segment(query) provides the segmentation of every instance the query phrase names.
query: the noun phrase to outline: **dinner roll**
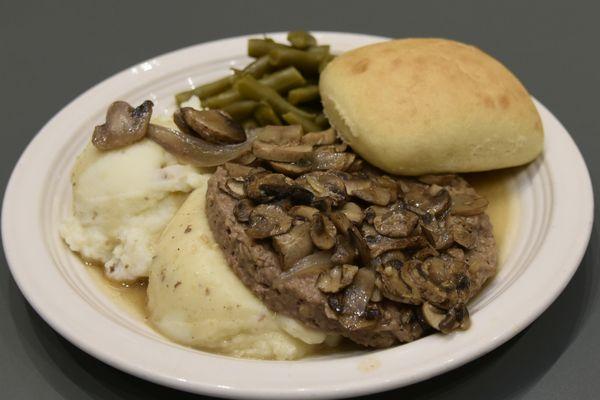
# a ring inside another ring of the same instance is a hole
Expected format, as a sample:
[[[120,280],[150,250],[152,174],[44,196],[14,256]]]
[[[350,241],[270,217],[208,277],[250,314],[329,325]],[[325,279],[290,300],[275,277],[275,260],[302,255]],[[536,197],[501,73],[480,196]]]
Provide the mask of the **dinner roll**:
[[[530,162],[541,153],[543,145],[543,130],[540,117],[527,91],[517,78],[498,61],[475,47],[454,41],[442,39],[402,39],[383,42],[355,49],[336,57],[321,74],[320,89],[325,112],[331,123],[358,154],[371,163],[389,173],[404,175],[417,175],[431,173],[483,171],[515,166]]]

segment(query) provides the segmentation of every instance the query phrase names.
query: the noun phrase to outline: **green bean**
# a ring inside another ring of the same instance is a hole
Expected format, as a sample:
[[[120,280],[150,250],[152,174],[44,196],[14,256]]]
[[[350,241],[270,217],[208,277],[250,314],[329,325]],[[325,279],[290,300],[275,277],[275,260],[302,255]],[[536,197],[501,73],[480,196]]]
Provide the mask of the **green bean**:
[[[291,47],[275,42],[271,39],[248,39],[248,56],[256,58],[261,57],[268,54],[271,50],[276,49],[292,49]]]
[[[296,105],[300,103],[304,103],[316,100],[319,98],[319,87],[316,85],[309,85],[302,87],[296,88],[289,91],[287,97],[288,100],[291,104]]]
[[[307,49],[305,50],[310,53],[325,54],[330,54],[330,46],[328,45],[321,45],[317,46],[312,46]]]
[[[252,115],[254,111],[258,104],[258,102],[250,100],[243,100],[228,105],[222,108],[222,110],[229,114],[234,120],[240,121],[246,119]]]
[[[270,51],[269,54],[271,64],[278,67],[294,66],[303,72],[312,73],[317,73],[321,62],[325,58],[325,54],[311,53],[291,48],[289,49],[285,49],[275,48]]]
[[[202,99],[212,96],[225,90],[229,88],[233,81],[234,77],[235,76],[231,75],[203,85],[202,85],[194,89],[176,94],[176,101],[178,105],[188,100],[193,95],[195,95]]]
[[[298,87],[306,84],[306,81],[299,71],[293,67],[289,67],[273,73],[260,79],[259,82],[279,92],[284,92],[292,88]],[[227,105],[240,100],[243,98],[234,87],[215,96],[210,97],[202,101],[202,106],[207,108],[218,109],[225,107]]]
[[[311,46],[316,46],[317,42],[315,38],[309,33],[304,31],[290,31],[287,36],[287,40],[290,42],[293,47],[299,49],[303,50]]]
[[[295,67],[291,66],[276,72],[261,79],[259,82],[279,92],[283,92],[288,90],[294,88],[301,86],[306,85],[306,80],[302,75]]]
[[[282,122],[278,115],[275,112],[271,106],[265,103],[260,103],[257,107],[254,112],[254,117],[260,126],[273,125],[282,125]]]
[[[252,118],[244,120],[241,124],[245,131],[246,130],[247,130],[255,128],[259,126],[257,122],[257,121]]]
[[[322,129],[325,129],[329,127],[330,125],[328,120],[326,116],[322,113],[321,113],[317,115],[315,119],[315,123]]]
[[[235,89],[231,88],[223,92],[216,95],[217,96],[212,96],[202,101],[201,103],[203,107],[214,109],[220,109],[228,105],[236,102],[242,100],[242,96]]]
[[[313,132],[321,131],[321,127],[314,122],[310,119],[302,116],[294,112],[289,112],[282,115],[282,117],[288,124],[293,125],[301,125],[306,133]]]
[[[277,113],[282,114],[292,111],[305,118],[312,119],[315,115],[306,112],[297,108],[282,97],[273,89],[259,82],[251,76],[245,76],[237,80],[234,85],[235,89],[243,96],[254,100],[267,102]]]
[[[242,70],[242,73],[246,73],[251,75],[258,79],[262,77],[272,69],[268,55],[264,55],[248,65]]]
[[[334,55],[328,54],[327,56],[323,58],[323,59],[319,65],[318,70],[320,74],[325,68],[335,57]]]

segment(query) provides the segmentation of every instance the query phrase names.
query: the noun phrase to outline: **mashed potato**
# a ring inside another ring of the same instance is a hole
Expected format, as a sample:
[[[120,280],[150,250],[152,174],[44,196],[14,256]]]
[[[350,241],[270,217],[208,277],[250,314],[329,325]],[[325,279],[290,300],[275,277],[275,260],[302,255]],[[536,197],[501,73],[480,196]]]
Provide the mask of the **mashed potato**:
[[[246,288],[229,267],[211,233],[205,213],[206,176],[202,185],[191,194],[162,234],[156,246],[157,254],[151,266],[148,290],[148,307],[151,321],[165,335],[182,344],[233,356],[267,359],[296,359],[315,351],[320,343],[330,339],[324,333],[306,328],[294,320],[276,315],[270,311]]]
[[[146,139],[121,149],[109,151],[99,151],[90,143],[77,159],[72,175],[73,197],[73,214],[61,225],[60,234],[71,249],[86,259],[102,264],[108,277],[115,280],[129,281],[148,276],[148,269],[155,253],[153,247],[155,240],[185,199],[185,194],[198,187],[202,179],[201,171],[191,166],[179,164],[175,158],[154,142]]]

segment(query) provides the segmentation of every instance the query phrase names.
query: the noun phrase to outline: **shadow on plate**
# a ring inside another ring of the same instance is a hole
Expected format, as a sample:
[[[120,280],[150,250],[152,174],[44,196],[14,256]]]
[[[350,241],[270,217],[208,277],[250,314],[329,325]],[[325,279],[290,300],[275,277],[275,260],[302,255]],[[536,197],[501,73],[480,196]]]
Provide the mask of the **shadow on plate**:
[[[575,276],[556,302],[532,325],[500,348],[460,368],[435,378],[400,389],[370,396],[373,400],[394,397],[416,399],[451,399],[480,398],[483,392],[489,400],[510,398],[529,389],[548,371],[577,335],[587,316],[587,310],[598,295],[598,272],[594,270],[594,261],[597,257],[597,250],[590,246]],[[9,304],[11,315],[27,355],[46,381],[65,399],[81,400],[83,392],[89,399],[197,399],[202,397],[184,393],[147,382],[129,375],[100,362],[72,345],[51,329],[26,302],[12,279],[9,284]],[[598,231],[594,228],[591,243],[598,242]],[[526,364],[528,368],[520,368]]]

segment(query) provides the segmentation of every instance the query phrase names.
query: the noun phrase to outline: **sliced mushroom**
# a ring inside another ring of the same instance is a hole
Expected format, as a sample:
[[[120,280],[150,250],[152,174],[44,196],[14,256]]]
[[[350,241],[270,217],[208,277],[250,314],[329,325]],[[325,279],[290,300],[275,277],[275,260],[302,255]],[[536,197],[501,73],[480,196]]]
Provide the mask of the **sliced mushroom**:
[[[361,224],[364,218],[364,214],[361,208],[356,203],[352,202],[347,202],[341,207],[340,212],[346,216],[348,220],[357,225]]]
[[[292,163],[274,162],[272,161],[268,163],[273,169],[274,171],[279,172],[285,174],[289,176],[298,176],[310,172],[311,168],[309,163]]]
[[[342,179],[345,185],[347,194],[350,196],[354,195],[358,191],[367,190],[373,183],[367,178],[361,177],[357,177],[353,175],[347,174],[343,174],[337,173]]]
[[[425,320],[431,327],[443,333],[449,333],[457,329],[467,329],[470,323],[469,316],[467,308],[463,305],[456,306],[447,311],[441,309],[425,301],[422,306],[422,313]]]
[[[292,267],[296,262],[312,253],[314,248],[312,240],[309,233],[310,229],[310,224],[306,221],[295,226],[287,233],[279,235],[273,237],[273,246],[278,253],[281,254],[283,261],[283,269],[286,270]]]
[[[409,235],[417,225],[418,221],[417,215],[397,204],[388,211],[380,215],[376,215],[373,219],[373,224],[376,231],[382,235],[395,238],[400,237],[405,237]]]
[[[253,154],[258,158],[269,161],[284,162],[297,162],[308,157],[312,156],[312,152],[313,150],[311,145],[280,145],[259,141],[255,141],[252,147]]]
[[[249,221],[251,213],[253,209],[253,205],[251,201],[247,199],[243,199],[238,201],[233,211],[234,216],[238,222],[244,223]]]
[[[249,151],[251,148],[254,137],[250,133],[245,142],[237,144],[221,145],[210,143],[200,138],[185,134],[179,131],[156,125],[150,124],[148,127],[148,136],[160,145],[166,150],[184,162],[200,167],[211,167],[220,165],[237,158]]]
[[[483,197],[476,194],[461,193],[459,194],[454,194],[452,197],[452,208],[451,212],[453,215],[466,216],[471,216],[478,215],[484,212],[489,202]]]
[[[341,266],[335,266],[327,272],[320,275],[316,286],[324,293],[336,293],[349,285],[353,280],[359,268],[357,266],[345,264]]]
[[[426,322],[433,328],[439,331],[440,329],[440,323],[444,320],[445,316],[444,310],[438,308],[427,302],[422,303],[421,311],[423,316]]]
[[[390,189],[379,185],[371,184],[368,188],[355,190],[352,195],[369,203],[384,206],[388,205],[393,199],[394,201],[393,193]]]
[[[392,202],[395,202],[398,195],[398,185],[397,181],[386,175],[382,175],[374,178],[374,182],[379,186],[383,187],[389,190]]]
[[[380,275],[380,279],[378,282],[382,296],[393,301],[410,304],[420,304],[422,300],[421,299],[418,292],[414,291],[411,287],[404,282],[401,277],[400,270],[390,265],[383,268]]]
[[[234,163],[227,162],[223,166],[227,172],[229,176],[236,179],[241,178],[245,178],[255,173],[264,171],[264,170]]]
[[[350,165],[346,170],[346,171],[351,173],[354,172],[359,172],[364,170],[365,162],[361,159],[357,157],[353,161]]]
[[[391,267],[395,269],[400,270],[407,258],[405,254],[400,250],[393,250],[385,253],[380,256],[381,263],[384,268]]]
[[[391,238],[378,234],[371,226],[372,232],[364,232],[365,241],[370,252],[371,257],[375,258],[386,252],[393,250],[402,250],[422,247],[427,245],[427,240],[421,236],[410,236],[402,238]],[[362,228],[363,229],[367,228],[364,224]]]
[[[456,223],[451,226],[451,232],[453,240],[461,246],[467,249],[472,249],[475,245],[477,240],[477,236],[468,230],[464,225]]]
[[[433,248],[437,250],[442,250],[451,246],[453,242],[453,236],[446,227],[445,222],[437,219],[429,214],[425,214],[421,219],[420,225],[423,233]]]
[[[305,144],[316,145],[330,145],[334,143],[336,139],[336,131],[332,128],[323,131],[317,132],[313,132],[303,135],[301,139],[301,143]]]
[[[320,147],[322,148],[316,148],[312,154],[310,161],[311,163],[311,169],[318,171],[343,171],[351,165],[355,158],[355,154],[346,152],[341,152],[333,151],[336,149]]]
[[[299,205],[291,208],[288,213],[292,216],[306,221],[310,221],[319,211],[319,210],[313,207],[303,205]]]
[[[303,136],[303,128],[299,125],[287,125],[283,126],[275,125],[264,126],[266,127],[255,128],[254,130],[258,140],[265,143],[280,145],[288,145],[299,144]],[[310,144],[312,143],[307,143],[301,142],[304,144]]]
[[[329,250],[336,244],[336,227],[328,217],[321,213],[316,213],[311,220],[310,232],[310,236],[315,246],[322,250]]]
[[[347,218],[345,214],[340,211],[330,212],[329,216],[331,220],[339,232],[347,236],[349,230],[353,223]]]
[[[261,204],[254,208],[250,214],[249,221],[249,227],[245,232],[252,238],[257,239],[261,239],[285,233],[291,229],[292,221],[291,217],[287,215],[283,209],[279,206],[271,204]]]
[[[237,199],[241,199],[246,196],[244,188],[244,182],[237,180],[233,178],[229,178],[223,183],[219,183],[219,188],[226,193],[233,197]]]
[[[430,246],[426,246],[419,250],[415,253],[413,254],[413,258],[423,261],[428,258],[431,257],[435,257],[439,256],[439,252],[437,250]]]
[[[349,264],[353,263],[356,257],[356,248],[352,244],[350,238],[344,235],[338,235],[336,238],[336,243],[335,250],[331,258],[332,262],[335,264]]]
[[[196,134],[188,125],[185,121],[182,114],[181,109],[177,109],[173,114],[173,120],[175,124],[179,129],[182,132],[188,135],[196,135]]]
[[[369,224],[373,224],[375,218],[379,216],[382,216],[389,211],[387,207],[385,207],[373,205],[374,206],[370,206],[365,209],[365,221]]]
[[[437,185],[433,185],[428,188],[419,186],[414,186],[405,194],[404,199],[408,208],[412,211],[419,215],[431,214],[437,216],[443,215],[451,207],[451,199],[447,190]]]
[[[147,133],[152,112],[153,104],[151,101],[147,100],[134,109],[127,103],[123,101],[117,101],[111,104],[107,111],[105,124],[96,126],[92,138],[92,142],[95,147],[101,150],[109,150],[123,147],[141,140]]]
[[[344,291],[342,318],[340,320],[344,327],[352,331],[363,327],[359,320],[364,317],[366,309],[375,287],[375,275],[373,271],[367,268],[359,268],[351,284]]]
[[[379,302],[383,300],[383,298],[380,290],[376,287],[375,288],[370,299],[371,302]],[[367,308],[367,312],[365,317],[368,319],[373,316],[369,316],[369,311]]]
[[[244,142],[246,136],[243,127],[227,114],[220,110],[199,110],[189,107],[181,108],[181,115],[186,124],[199,136],[203,139],[212,143],[232,144]]]
[[[311,192],[317,200],[326,198],[331,199],[331,205],[336,206],[345,200],[346,194],[343,181],[337,176],[331,173],[325,172],[311,172],[300,177],[295,180],[296,184]]]
[[[446,251],[447,253],[448,254],[455,259],[460,261],[464,261],[465,259],[465,255],[464,251],[460,248],[456,247],[451,247],[453,248],[450,248]]]
[[[263,203],[286,197],[291,193],[293,182],[294,181],[282,174],[268,173],[257,173],[247,177],[245,184],[245,190],[248,197],[253,200]]]
[[[352,225],[349,230],[350,238],[352,243],[356,248],[360,257],[363,266],[369,266],[371,261],[371,253],[368,245],[366,240],[356,226]]]
[[[423,261],[419,266],[419,273],[427,278],[427,280],[441,287],[445,282],[449,281],[451,277],[448,269],[443,259],[439,257],[430,257]]]

